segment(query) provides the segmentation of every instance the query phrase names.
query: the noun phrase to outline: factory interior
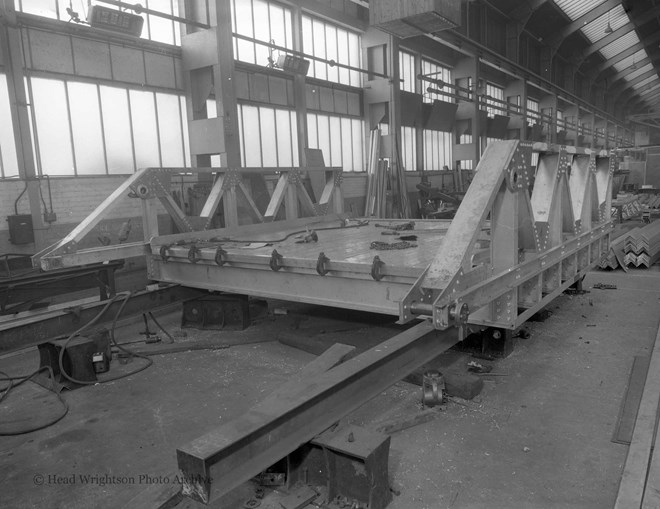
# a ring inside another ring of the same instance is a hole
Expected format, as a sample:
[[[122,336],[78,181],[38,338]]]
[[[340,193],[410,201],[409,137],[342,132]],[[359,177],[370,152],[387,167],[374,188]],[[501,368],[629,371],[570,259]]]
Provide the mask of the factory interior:
[[[656,446],[660,393],[660,0],[138,0],[0,0],[0,508],[105,509],[431,509],[660,508],[660,448]]]

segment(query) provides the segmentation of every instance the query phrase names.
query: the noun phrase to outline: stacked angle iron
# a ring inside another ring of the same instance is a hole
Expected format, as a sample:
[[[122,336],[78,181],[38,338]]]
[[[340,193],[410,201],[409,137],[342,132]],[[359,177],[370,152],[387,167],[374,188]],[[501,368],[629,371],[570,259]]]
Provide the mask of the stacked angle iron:
[[[604,269],[610,268],[611,269],[616,269],[620,267],[627,271],[628,270],[624,263],[624,245],[625,235],[621,235],[610,243],[610,248],[606,257],[600,262],[600,267]]]
[[[655,221],[642,228],[636,228],[627,234],[624,243],[624,253],[625,251],[624,263],[629,266],[632,265],[638,267],[642,266],[648,268],[660,259],[660,221]]]

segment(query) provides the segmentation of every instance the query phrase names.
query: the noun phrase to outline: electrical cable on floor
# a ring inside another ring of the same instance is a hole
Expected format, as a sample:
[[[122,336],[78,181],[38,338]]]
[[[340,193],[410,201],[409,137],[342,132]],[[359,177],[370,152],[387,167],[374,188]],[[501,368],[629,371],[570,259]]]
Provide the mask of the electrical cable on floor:
[[[165,329],[162,326],[156,319],[152,312],[150,310],[148,313],[151,318],[158,328],[169,338],[170,342],[170,343],[174,343],[175,341],[173,336]]]
[[[128,355],[145,359],[147,363],[132,372],[123,374],[102,380],[88,381],[77,380],[67,373],[63,364],[63,358],[66,348],[73,338],[98,321],[112,303],[114,303],[119,296],[116,296],[89,322],[70,335],[64,342],[60,350],[58,359],[61,374],[68,380],[79,385],[94,385],[98,383],[104,383],[121,379],[135,374],[142,371],[151,366],[153,362],[149,357],[139,354],[119,345],[115,339],[115,332],[116,324],[125,306],[134,293],[130,292],[126,296],[122,302],[113,320],[110,332],[110,339],[114,345]]]
[[[14,386],[14,379],[8,375],[8,374],[3,371],[0,371],[1,374],[6,376],[2,379],[9,381],[9,383],[8,387],[1,389],[0,390],[3,391],[1,396],[0,397],[0,403],[4,400],[7,395],[12,389]]]
[[[70,341],[82,332],[96,323],[119,297],[119,294],[109,300],[96,316],[68,337],[62,345],[58,359],[61,375],[71,382],[82,385],[89,385],[117,380],[133,375],[144,370],[153,364],[152,359],[123,347],[116,342],[114,334],[117,322],[122,312],[134,292],[127,293],[114,317],[110,332],[110,337],[113,344],[119,349],[132,356],[146,359],[146,363],[134,371],[100,381],[83,381],[75,379],[66,372],[63,365],[63,355]],[[0,381],[6,381],[10,384],[6,388],[0,389],[0,404],[12,390],[31,379],[42,371],[47,370],[54,386],[55,384],[55,376],[50,366],[42,366],[31,374],[23,376],[9,376],[6,372],[0,371]],[[68,405],[59,392],[53,389],[48,389],[56,394],[64,409],[62,413],[47,423],[35,427],[10,431],[0,431],[0,436],[18,435],[40,430],[48,427],[60,421],[69,411]],[[172,338],[152,316],[155,322],[165,334]]]
[[[4,431],[0,430],[0,436],[13,436],[32,432],[44,429],[58,422],[66,416],[69,410],[68,404],[66,402],[58,391],[54,389],[47,389],[56,394],[63,408],[63,412],[48,422],[40,425],[29,428],[20,429],[13,431]],[[26,376],[12,377],[8,376],[7,373],[1,372],[5,376],[2,380],[9,380],[10,384],[4,391],[0,399],[0,403],[4,400],[11,390],[12,390],[31,379],[42,371],[47,370],[50,375],[50,379],[55,387],[55,377],[52,368],[49,366],[42,366],[31,374]],[[14,383],[13,380],[21,379],[18,383]]]

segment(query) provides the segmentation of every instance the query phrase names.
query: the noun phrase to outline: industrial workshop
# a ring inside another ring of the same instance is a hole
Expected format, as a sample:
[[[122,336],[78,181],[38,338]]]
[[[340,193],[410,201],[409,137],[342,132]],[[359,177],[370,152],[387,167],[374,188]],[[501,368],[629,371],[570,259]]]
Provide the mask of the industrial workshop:
[[[655,447],[660,401],[660,0],[139,0],[0,0],[0,509],[462,509],[660,509],[660,447]]]

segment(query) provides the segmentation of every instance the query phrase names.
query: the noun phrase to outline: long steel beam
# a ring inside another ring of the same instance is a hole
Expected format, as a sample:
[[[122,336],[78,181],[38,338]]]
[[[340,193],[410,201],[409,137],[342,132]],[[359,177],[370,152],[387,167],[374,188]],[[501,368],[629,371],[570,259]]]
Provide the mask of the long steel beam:
[[[71,333],[94,318],[108,302],[106,300],[82,305],[77,307],[34,313],[27,313],[22,317],[15,319],[0,322],[0,354],[38,345],[50,339]],[[201,290],[174,285],[152,291],[147,290],[135,293],[128,301],[123,311],[123,316],[128,316],[197,297],[207,293]],[[118,298],[106,311],[98,323],[101,324],[110,322],[115,316],[123,300]]]
[[[453,346],[458,340],[457,329],[436,332],[430,322],[424,321],[402,333],[317,377],[304,380],[296,391],[268,398],[237,419],[215,429],[177,450],[178,467],[183,472],[183,494],[207,504],[225,494],[292,452],[340,419],[383,391],[429,360]]]

